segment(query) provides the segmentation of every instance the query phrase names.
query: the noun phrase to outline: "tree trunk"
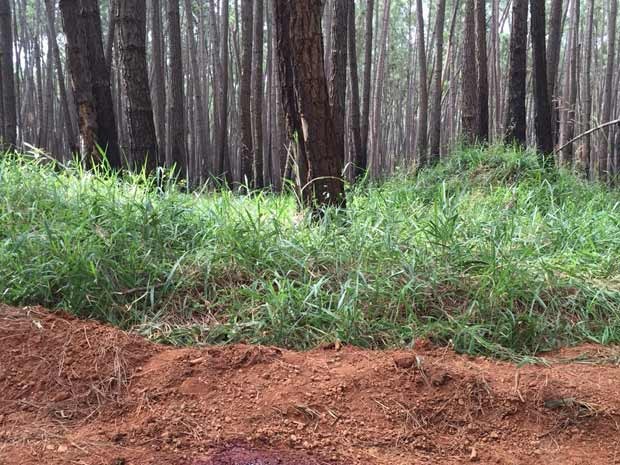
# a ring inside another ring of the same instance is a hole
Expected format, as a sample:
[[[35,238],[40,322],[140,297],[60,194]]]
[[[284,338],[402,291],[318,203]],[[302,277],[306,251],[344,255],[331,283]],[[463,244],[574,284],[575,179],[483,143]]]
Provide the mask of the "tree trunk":
[[[464,142],[471,144],[476,142],[479,129],[480,114],[478,92],[478,79],[476,55],[475,24],[475,0],[466,0],[465,4],[463,42],[463,54],[462,99],[462,106],[461,110],[462,118],[462,129]]]
[[[118,143],[118,136],[114,113],[114,107],[112,98],[110,76],[106,63],[103,45],[103,40],[100,11],[98,0],[81,0],[81,9],[86,21],[87,33],[88,58],[92,74],[93,93],[96,104],[96,114],[98,130],[98,144],[104,149],[108,162],[112,168],[122,168],[122,160]]]
[[[303,160],[298,158],[298,162],[305,162],[305,177],[301,178],[302,198],[304,205],[316,209],[328,205],[345,206],[344,183],[341,177],[341,161],[344,155],[338,152],[338,146],[329,104],[329,98],[323,60],[324,54],[321,31],[321,0],[314,0],[291,2],[284,0],[273,0],[273,11],[276,18],[278,65],[289,134],[291,140],[297,140],[303,153]]]
[[[347,15],[348,16],[347,33],[349,73],[351,89],[351,133],[353,145],[352,150],[353,173],[354,179],[359,179],[364,175],[365,171],[366,162],[363,158],[361,133],[360,124],[360,100],[358,71],[356,30],[355,19],[355,2],[350,2]]]
[[[251,82],[252,60],[252,17],[253,13],[252,8],[252,2],[248,0],[242,0],[240,12],[241,20],[241,71],[239,87],[239,114],[240,136],[240,180],[242,184],[247,183],[248,187],[254,186],[253,171],[252,123],[251,112]]]
[[[62,66],[60,54],[56,37],[56,30],[54,12],[54,7],[51,0],[45,0],[46,15],[50,41],[47,45],[51,45],[51,50],[53,55],[57,77],[60,96],[60,100],[65,118],[65,128],[68,146],[72,154],[77,153],[79,149],[77,139],[72,121],[65,82],[65,78]]]
[[[445,0],[439,0],[437,10],[435,33],[435,49],[436,61],[433,75],[432,94],[432,105],[430,127],[430,149],[428,161],[432,165],[436,163],[440,160],[441,148],[441,118],[442,96],[442,90],[443,48],[443,40],[445,16]]]
[[[11,5],[9,0],[0,0],[0,74],[2,81],[2,93],[3,133],[4,139],[0,141],[4,145],[4,149],[15,147],[17,142],[17,111],[15,87],[15,80],[13,58],[13,41],[12,22]]]
[[[591,128],[592,112],[592,94],[591,85],[593,41],[594,6],[594,0],[590,0],[588,10],[587,34],[586,41],[585,74],[585,78],[583,84],[584,106],[583,131],[587,132]],[[593,162],[595,157],[590,156],[592,155],[591,135],[587,135],[584,139],[584,143],[582,157],[582,166],[585,171],[587,177],[591,179],[594,173],[597,173],[598,163],[594,166]]]
[[[199,179],[201,172],[200,166],[202,166],[203,159],[207,156],[208,136],[208,130],[206,122],[206,114],[204,105],[203,90],[201,83],[201,75],[198,63],[199,53],[196,44],[195,36],[194,17],[191,0],[185,0],[185,8],[188,36],[190,63],[192,74],[192,78],[196,117],[195,154],[197,158],[194,171],[191,175],[193,179]]]
[[[179,7],[179,0],[167,0],[168,4],[168,9],[167,13],[169,37],[169,47],[170,81],[169,85],[170,93],[170,99],[168,119],[168,124],[169,130],[170,162],[175,164],[177,173],[180,179],[187,179],[187,171],[185,129],[184,96],[183,88],[184,78],[182,59],[182,54]]]
[[[546,41],[545,6],[544,2],[536,0],[531,0],[531,32],[533,52],[533,69],[534,74],[533,78],[535,107],[535,125],[537,148],[540,154],[544,155],[544,160],[548,162],[553,162],[553,157],[549,156],[553,151],[553,133],[551,115],[551,107],[548,92],[546,50],[545,39]]]
[[[385,70],[385,64],[387,59],[388,49],[387,45],[389,33],[389,20],[390,16],[391,0],[384,0],[383,14],[381,30],[381,35],[378,47],[377,69],[375,75],[375,85],[373,101],[372,124],[370,139],[371,155],[370,162],[374,176],[378,177],[383,173],[385,165],[383,157],[384,152],[383,150],[381,137],[382,133],[382,111]]]
[[[427,152],[428,146],[427,142],[428,122],[428,79],[425,38],[424,33],[424,18],[422,4],[422,0],[417,0],[417,29],[418,41],[417,48],[418,52],[419,86],[418,126],[417,131],[417,154],[419,163],[422,167],[427,164]]]
[[[554,144],[558,141],[559,135],[557,130],[558,114],[558,108],[556,91],[557,81],[557,76],[559,65],[562,36],[562,22],[563,0],[552,0],[552,4],[550,14],[550,29],[547,52],[548,80],[548,94],[551,101],[552,109],[552,124]]]
[[[253,47],[252,52],[253,56],[252,61],[252,89],[251,104],[253,144],[253,170],[254,188],[261,188],[265,186],[265,179],[263,171],[263,100],[264,96],[263,87],[263,59],[264,37],[264,5],[263,0],[255,0],[254,4]]]
[[[605,74],[605,80],[603,100],[602,119],[603,124],[610,121],[612,112],[613,86],[613,79],[615,68],[616,27],[617,23],[618,0],[611,0],[607,36],[608,43],[607,52],[607,60]],[[605,149],[602,154],[602,159],[600,163],[600,167],[603,177],[609,177],[612,173],[613,168],[612,163],[613,143],[610,130],[607,126],[604,130]]]
[[[368,166],[368,151],[370,106],[371,88],[372,64],[373,38],[373,26],[374,0],[366,0],[365,27],[365,35],[364,70],[363,72],[364,76],[362,98],[362,106],[360,130],[361,140],[361,153],[358,162],[360,172],[365,172]]]
[[[118,0],[117,9],[114,15],[118,24],[118,51],[120,56],[122,80],[127,101],[126,114],[129,137],[129,146],[124,150],[133,169],[139,169],[145,166],[149,172],[157,166],[158,158],[158,151],[148,79],[148,71],[146,57],[146,0]]]
[[[160,0],[151,0],[151,23],[152,45],[152,64],[153,68],[152,79],[152,97],[154,113],[154,122],[156,130],[158,146],[158,165],[163,165],[166,161],[166,149],[167,145],[166,130],[166,87],[163,32]]]
[[[476,0],[475,8],[476,12],[476,60],[478,77],[477,84],[478,104],[479,112],[478,131],[477,135],[479,142],[487,143],[489,139],[489,97],[488,74],[487,40],[486,9],[486,0]]]
[[[508,144],[517,144],[525,148],[526,142],[526,73],[527,51],[527,24],[528,0],[513,0],[512,11],[512,22],[510,42],[508,98],[505,141]]]
[[[219,52],[220,56],[219,90],[218,94],[219,100],[218,130],[216,136],[216,150],[219,152],[216,160],[216,175],[220,176],[225,175],[227,182],[232,183],[232,176],[230,171],[225,171],[226,161],[228,157],[228,143],[227,139],[228,127],[228,108],[229,44],[229,15],[228,0],[221,0],[220,23],[220,48]]]
[[[121,164],[109,77],[105,63],[98,3],[94,0],[60,0],[59,6],[62,14],[64,29],[67,41],[67,54],[72,81],[73,94],[78,107],[82,157],[86,167],[91,167],[101,160],[98,147],[105,151],[109,165],[113,168],[120,168]]]
[[[568,99],[568,104],[564,114],[561,135],[561,144],[563,145],[572,140],[575,134],[575,122],[578,87],[578,58],[580,43],[579,33],[580,15],[580,0],[572,0],[573,7],[571,15],[571,38],[566,55],[566,63],[567,75],[565,79]],[[567,144],[564,150],[562,150],[562,161],[571,167],[574,160],[574,151],[573,144]]]
[[[331,3],[332,8],[331,33],[331,65],[329,68],[329,80],[328,87],[331,112],[334,123],[334,128],[338,153],[342,153],[341,165],[344,165],[345,129],[346,78],[347,68],[347,21],[348,17],[347,8],[347,0],[333,0]]]

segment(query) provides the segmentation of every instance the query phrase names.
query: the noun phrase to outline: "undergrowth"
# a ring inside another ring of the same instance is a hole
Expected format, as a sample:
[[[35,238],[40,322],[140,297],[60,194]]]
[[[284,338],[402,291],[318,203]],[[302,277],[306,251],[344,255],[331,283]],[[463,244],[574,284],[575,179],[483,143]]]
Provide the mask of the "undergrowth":
[[[535,155],[499,147],[461,151],[433,169],[352,190],[347,211],[328,210],[319,223],[296,211],[293,197],[259,193],[243,196],[227,192],[184,193],[172,184],[161,190],[142,175],[120,178],[109,172],[90,174],[76,169],[62,170],[14,155],[0,159],[0,299],[11,304],[39,304],[133,329],[157,341],[175,344],[251,342],[303,349],[331,341],[376,348],[410,345],[418,337],[451,344],[459,351],[522,360],[557,346],[591,341],[606,344],[620,342],[620,194],[600,185],[585,182],[567,171],[543,171]]]

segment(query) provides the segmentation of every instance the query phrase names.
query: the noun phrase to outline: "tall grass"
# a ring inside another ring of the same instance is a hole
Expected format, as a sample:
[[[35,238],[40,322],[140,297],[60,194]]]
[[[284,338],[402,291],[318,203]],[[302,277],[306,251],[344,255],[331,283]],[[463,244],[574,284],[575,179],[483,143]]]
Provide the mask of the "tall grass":
[[[591,341],[607,344],[620,342],[620,194],[561,171],[545,172],[534,155],[495,147],[458,152],[445,163],[411,177],[399,176],[379,185],[368,185],[352,190],[347,211],[329,210],[318,223],[295,211],[294,198],[263,193],[241,196],[226,192],[183,193],[173,185],[158,190],[144,175],[120,178],[109,172],[91,174],[76,170],[55,171],[53,167],[17,157],[6,157],[0,161],[0,299],[11,304],[40,304],[137,330],[158,341],[178,344],[244,341],[304,349],[333,340],[368,347],[404,346],[423,336],[454,345],[458,351],[515,358],[563,345]]]

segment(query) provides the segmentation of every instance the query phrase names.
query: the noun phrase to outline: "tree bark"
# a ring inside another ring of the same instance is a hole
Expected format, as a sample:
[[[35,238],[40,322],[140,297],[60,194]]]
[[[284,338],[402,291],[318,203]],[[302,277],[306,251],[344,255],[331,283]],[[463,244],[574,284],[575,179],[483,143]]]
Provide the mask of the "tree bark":
[[[355,18],[355,2],[350,2],[347,14],[348,18],[347,31],[349,73],[351,89],[351,135],[353,144],[352,149],[353,175],[354,179],[359,179],[364,175],[365,171],[366,162],[363,156],[360,122],[360,99],[358,69],[357,54],[357,44]]]
[[[441,118],[442,96],[443,44],[443,40],[445,16],[445,0],[439,0],[437,10],[435,30],[435,51],[436,61],[433,75],[432,94],[432,105],[430,127],[430,149],[428,161],[430,165],[436,164],[440,160],[441,148]]]
[[[126,116],[128,125],[129,143],[124,152],[134,170],[144,167],[151,172],[158,164],[158,150],[148,78],[148,71],[146,57],[146,0],[118,0],[117,9],[114,15],[118,24],[117,32],[118,36],[118,50],[120,57],[122,81],[127,99]]]
[[[512,11],[512,22],[510,44],[508,99],[505,140],[506,144],[515,144],[525,147],[526,143],[526,73],[527,51],[527,26],[528,0],[513,0]]]
[[[369,134],[370,112],[371,83],[372,69],[373,35],[373,26],[374,0],[366,0],[365,27],[365,43],[363,79],[362,106],[360,130],[361,140],[361,152],[359,160],[359,170],[364,173],[368,166],[368,145]]]
[[[611,118],[613,94],[613,79],[615,68],[616,29],[617,23],[618,0],[610,0],[610,11],[608,24],[607,37],[608,42],[607,51],[607,59],[605,73],[605,78],[602,115],[602,123],[608,122]],[[613,168],[612,163],[613,143],[612,141],[610,127],[606,127],[604,130],[605,149],[602,154],[603,158],[599,164],[603,177],[609,177],[612,173]]]
[[[329,98],[323,60],[324,54],[321,31],[321,0],[314,0],[290,2],[286,0],[273,0],[273,9],[276,19],[277,49],[281,84],[290,138],[300,141],[306,164],[305,177],[301,179],[302,197],[303,203],[317,212],[321,207],[329,205],[344,207],[345,203],[344,184],[341,174],[343,154],[339,152],[333,121],[330,110]]]
[[[417,154],[420,166],[427,165],[427,152],[428,146],[427,142],[428,122],[428,79],[425,38],[424,33],[424,18],[422,4],[422,0],[417,0],[416,6],[418,45],[417,43],[418,56],[419,84],[418,126],[417,131]]]
[[[251,116],[251,93],[252,49],[252,17],[253,13],[252,8],[252,1],[248,0],[242,0],[240,9],[241,23],[241,63],[239,87],[239,114],[240,136],[240,180],[242,184],[247,183],[248,187],[254,186],[253,173],[252,119]]]
[[[161,5],[160,0],[151,0],[151,23],[152,45],[152,64],[153,68],[152,79],[152,97],[154,113],[154,122],[156,130],[158,146],[158,165],[163,165],[166,161],[166,151],[167,145],[166,130],[166,87],[163,31],[161,13]]]
[[[461,107],[463,139],[465,143],[472,144],[476,142],[479,129],[480,111],[478,93],[478,79],[476,53],[475,26],[475,0],[466,0],[464,18],[463,47],[462,95],[462,109]]]
[[[551,101],[552,109],[552,124],[554,144],[558,141],[559,137],[558,130],[558,108],[556,91],[557,83],[557,76],[559,65],[562,36],[562,22],[563,0],[552,0],[550,15],[548,47],[547,51],[548,81],[548,94]]]
[[[60,0],[59,6],[62,14],[64,29],[67,40],[67,53],[74,97],[78,107],[82,158],[87,169],[101,161],[98,147],[105,151],[109,165],[116,169],[122,166],[118,145],[118,138],[114,115],[109,76],[104,58],[101,25],[97,0]]]
[[[266,185],[263,169],[263,100],[264,96],[263,87],[263,63],[264,33],[264,5],[263,0],[254,0],[254,12],[252,60],[252,87],[251,104],[252,126],[253,161],[252,174],[255,188],[262,188]]]
[[[478,76],[477,85],[479,116],[477,137],[479,142],[486,143],[489,139],[489,97],[488,74],[487,39],[486,8],[486,0],[475,0],[476,30],[476,56],[477,72]]]
[[[533,52],[533,64],[534,74],[533,78],[535,107],[535,127],[537,147],[539,153],[543,155],[546,162],[553,162],[553,158],[549,156],[553,151],[553,132],[551,116],[551,107],[548,92],[546,52],[546,41],[545,6],[544,2],[536,0],[531,0],[531,32]]]
[[[333,0],[331,3],[332,7],[331,34],[331,65],[329,68],[329,76],[328,87],[331,112],[334,123],[335,141],[338,146],[337,152],[342,154],[341,166],[344,166],[345,128],[346,79],[347,67],[347,22],[348,16],[347,9],[347,0]]]
[[[184,77],[183,71],[179,5],[179,0],[167,0],[168,4],[167,18],[168,20],[169,42],[170,84],[169,82],[170,98],[168,120],[169,134],[168,138],[170,148],[169,161],[176,166],[176,172],[181,180],[187,178],[187,169],[185,131],[184,95],[183,89]]]
[[[15,77],[13,59],[13,38],[11,4],[9,0],[0,0],[0,74],[2,81],[2,93],[3,133],[4,139],[0,142],[4,144],[4,149],[15,147],[17,142],[17,109],[15,87]]]

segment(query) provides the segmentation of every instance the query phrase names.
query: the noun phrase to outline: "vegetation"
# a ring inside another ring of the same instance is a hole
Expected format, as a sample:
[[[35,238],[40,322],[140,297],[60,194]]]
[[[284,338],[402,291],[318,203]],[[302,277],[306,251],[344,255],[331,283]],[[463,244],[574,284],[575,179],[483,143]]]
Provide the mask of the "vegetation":
[[[453,344],[457,350],[474,354],[489,354],[518,360],[556,346],[587,341],[620,343],[620,220],[620,194],[596,183],[588,183],[566,171],[545,171],[535,155],[501,147],[463,150],[437,166],[409,176],[402,174],[382,184],[358,185],[350,192],[348,210],[327,209],[320,221],[312,221],[310,213],[297,213],[294,194],[278,196],[262,191],[240,196],[228,191],[185,193],[171,182],[160,190],[154,180],[139,174],[120,177],[112,171],[55,170],[53,165],[11,155],[0,159],[0,299],[13,304],[40,304],[137,330],[155,340],[174,344],[252,342],[304,349],[333,340],[368,347],[405,346],[422,337]]]

